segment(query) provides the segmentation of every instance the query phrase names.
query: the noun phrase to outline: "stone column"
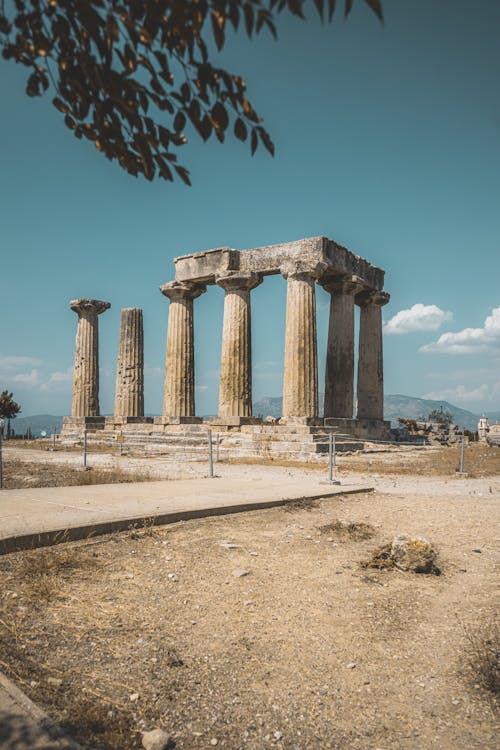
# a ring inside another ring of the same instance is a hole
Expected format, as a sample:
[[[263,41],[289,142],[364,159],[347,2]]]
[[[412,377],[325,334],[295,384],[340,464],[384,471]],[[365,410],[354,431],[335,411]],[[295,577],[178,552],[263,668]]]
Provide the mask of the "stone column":
[[[237,271],[227,273],[216,278],[216,283],[225,290],[224,313],[222,344],[218,419],[232,418],[230,422],[240,422],[252,416],[252,400],[251,321],[250,291],[262,282],[262,276],[255,273],[241,274]]]
[[[316,318],[315,281],[319,274],[319,267],[310,268],[298,262],[284,264],[281,268],[281,273],[287,280],[287,298],[284,367],[283,398],[283,418],[316,419],[318,414],[318,384]]]
[[[362,280],[356,276],[321,281],[322,286],[331,294],[325,376],[324,413],[324,418],[342,418],[353,419],[354,383],[354,296],[362,287]]]
[[[110,308],[110,302],[82,298],[70,301],[70,308],[78,314],[78,325],[76,338],[73,379],[72,417],[94,417],[99,416],[99,381],[98,358],[98,315]]]
[[[360,307],[360,316],[357,393],[357,419],[383,420],[384,414],[383,389],[382,319],[381,307],[389,302],[390,296],[387,292],[363,291],[356,296],[356,302]]]
[[[117,369],[114,417],[144,417],[144,386],[143,371],[144,367],[143,352],[143,318],[142,309],[136,308],[124,308],[121,312],[120,336]]]
[[[161,291],[170,301],[167,337],[166,365],[164,389],[163,419],[174,421],[195,421],[194,364],[193,300],[206,291],[206,287],[196,283],[172,281],[162,286]]]

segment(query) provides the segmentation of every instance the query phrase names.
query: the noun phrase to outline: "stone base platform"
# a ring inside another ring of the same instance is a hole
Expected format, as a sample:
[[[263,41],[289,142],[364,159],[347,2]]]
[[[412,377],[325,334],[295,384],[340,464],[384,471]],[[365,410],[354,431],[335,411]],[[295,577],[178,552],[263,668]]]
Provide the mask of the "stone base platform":
[[[391,425],[390,421],[385,420],[365,419],[331,418],[326,418],[323,420],[325,427],[334,427],[342,432],[348,433],[359,439],[366,440],[392,440]]]
[[[80,434],[84,431],[104,430],[106,418],[102,416],[92,417],[71,417],[67,416],[63,418],[62,434],[67,433],[79,432]]]
[[[329,448],[329,434],[335,434],[336,452],[358,451],[363,449],[364,443],[350,434],[339,430],[336,426],[312,425],[301,421],[295,422],[268,424],[253,418],[252,423],[234,424],[208,422],[204,423],[173,424],[159,421],[125,422],[115,425],[112,419],[107,418],[105,429],[87,430],[87,445],[115,446],[118,436],[123,450],[141,453],[169,455],[178,460],[206,460],[208,451],[208,431],[212,432],[214,454],[218,449],[221,460],[236,460],[240,458],[265,458],[311,462],[327,460]],[[80,444],[83,432],[78,424],[74,425],[69,421],[64,423],[60,445],[71,445]]]

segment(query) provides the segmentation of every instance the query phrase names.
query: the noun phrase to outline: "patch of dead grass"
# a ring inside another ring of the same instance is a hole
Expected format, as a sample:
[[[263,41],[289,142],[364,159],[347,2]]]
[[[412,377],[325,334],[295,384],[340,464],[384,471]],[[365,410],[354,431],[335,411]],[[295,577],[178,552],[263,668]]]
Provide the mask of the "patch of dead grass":
[[[320,525],[319,530],[321,534],[332,536],[341,541],[359,541],[369,539],[373,537],[375,533],[374,527],[370,524],[359,522],[350,522],[337,519],[329,523],[321,526]]]
[[[467,641],[466,650],[466,657],[475,678],[482,688],[490,692],[496,697],[500,696],[500,625],[498,619],[492,614],[484,619],[481,623],[474,627],[470,626],[463,626],[464,633]]]
[[[137,472],[126,471],[120,468],[94,468],[86,470],[82,467],[68,466],[60,463],[27,461],[9,458],[4,463],[4,489],[15,489],[66,486],[82,486],[100,484],[109,484],[153,481],[158,478],[145,471]]]

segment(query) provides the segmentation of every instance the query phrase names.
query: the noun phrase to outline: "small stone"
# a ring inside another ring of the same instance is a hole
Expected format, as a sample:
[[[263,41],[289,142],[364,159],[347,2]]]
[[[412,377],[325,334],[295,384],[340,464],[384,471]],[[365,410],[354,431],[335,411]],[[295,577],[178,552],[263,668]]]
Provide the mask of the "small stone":
[[[142,734],[142,745],[145,750],[166,750],[172,745],[170,735],[160,728],[157,728]]]
[[[356,667],[356,663],[352,662],[351,662],[346,665],[347,670],[348,669],[354,669]]]
[[[247,575],[251,572],[250,571],[245,569],[239,568],[237,568],[232,571],[232,575],[235,577],[242,577]]]
[[[171,572],[167,574],[167,578],[172,582],[176,582],[178,581],[178,577],[175,573]]]
[[[219,546],[225,549],[239,549],[240,545],[233,543],[225,541],[219,543]]]
[[[278,741],[282,739],[283,737],[283,736],[282,732],[278,731],[275,731],[274,734],[274,738]]]
[[[137,693],[133,693],[129,695],[129,700],[132,702],[136,702],[139,698],[139,694]]]
[[[453,705],[459,705],[460,701],[457,699],[453,699],[452,702]]]
[[[47,683],[55,687],[59,687],[63,684],[63,680],[59,678],[49,677],[47,679]]]
[[[30,680],[30,687],[34,688],[38,686],[39,683],[36,681],[32,680],[31,682]]]
[[[218,743],[218,739],[216,738],[212,738],[210,741],[210,745],[212,746],[216,746]]]

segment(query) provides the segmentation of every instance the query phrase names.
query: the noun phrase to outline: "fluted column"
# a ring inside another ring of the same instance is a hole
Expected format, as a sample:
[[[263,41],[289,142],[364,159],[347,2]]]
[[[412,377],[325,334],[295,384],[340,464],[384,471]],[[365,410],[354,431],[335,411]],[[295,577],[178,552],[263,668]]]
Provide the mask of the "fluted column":
[[[161,291],[170,301],[167,337],[166,368],[165,372],[163,417],[195,417],[194,368],[193,300],[205,292],[206,287],[201,285],[188,282],[178,282],[174,281],[161,286]]]
[[[251,417],[252,412],[251,320],[250,291],[262,282],[262,277],[257,273],[241,274],[237,272],[230,272],[222,276],[216,278],[216,283],[225,290],[219,398],[219,417]]]
[[[285,343],[283,395],[283,417],[317,418],[318,413],[318,379],[317,356],[315,281],[318,274],[318,268],[309,269],[298,262],[283,265],[280,272],[287,280],[287,297]]]
[[[114,417],[144,417],[144,385],[143,372],[144,368],[143,353],[143,318],[142,309],[136,308],[124,308],[121,312],[121,317],[119,347],[117,367]]]
[[[387,292],[372,292],[368,291],[359,293],[356,297],[356,302],[360,307],[359,347],[358,356],[357,401],[357,419],[383,420],[384,414],[382,327],[381,307],[389,302],[390,296]]]
[[[322,286],[331,294],[325,376],[324,407],[324,418],[353,418],[354,384],[354,295],[361,290],[362,281],[359,277],[353,276],[349,278],[340,278],[321,281]]]
[[[99,416],[99,380],[98,357],[98,315],[110,308],[110,303],[104,301],[80,298],[70,302],[70,308],[78,314],[78,325],[76,337],[73,378],[72,417],[94,417]]]

